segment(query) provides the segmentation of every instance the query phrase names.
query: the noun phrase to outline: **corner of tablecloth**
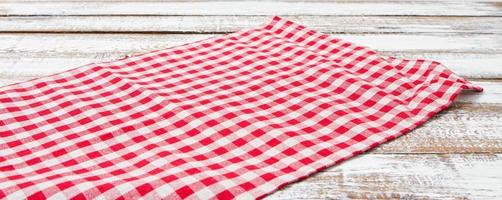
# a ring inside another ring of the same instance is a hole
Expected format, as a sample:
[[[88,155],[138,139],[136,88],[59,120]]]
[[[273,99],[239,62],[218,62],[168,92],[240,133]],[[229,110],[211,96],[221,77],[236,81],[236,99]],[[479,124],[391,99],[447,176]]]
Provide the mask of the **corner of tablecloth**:
[[[270,31],[285,38],[291,39],[294,38],[298,39],[302,39],[306,36],[314,36],[320,38],[328,38],[329,35],[319,32],[318,31],[297,23],[295,22],[279,16],[273,16],[268,23],[263,26],[265,29]],[[335,37],[330,39],[336,39]],[[295,41],[296,42],[302,42],[300,41]]]

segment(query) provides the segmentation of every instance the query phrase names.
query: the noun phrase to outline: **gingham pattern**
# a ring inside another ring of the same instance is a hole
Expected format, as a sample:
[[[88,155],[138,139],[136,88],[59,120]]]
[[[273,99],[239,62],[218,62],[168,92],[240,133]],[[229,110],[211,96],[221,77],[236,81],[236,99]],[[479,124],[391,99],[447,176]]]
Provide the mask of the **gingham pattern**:
[[[373,50],[331,37],[275,16],[270,23],[259,27],[179,46],[106,63],[92,64],[54,75],[3,87],[0,92],[0,197],[8,199],[180,199],[247,199],[260,198],[287,184],[393,139],[413,129],[450,104],[462,89],[483,90],[457,76],[437,62],[422,60],[408,60],[381,57]]]

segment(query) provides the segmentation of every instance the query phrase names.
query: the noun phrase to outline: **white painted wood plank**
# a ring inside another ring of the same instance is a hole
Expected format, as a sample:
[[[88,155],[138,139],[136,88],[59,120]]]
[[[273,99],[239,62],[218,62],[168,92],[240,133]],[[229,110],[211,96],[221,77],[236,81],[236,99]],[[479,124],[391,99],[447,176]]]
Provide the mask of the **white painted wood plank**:
[[[277,191],[265,199],[271,200],[310,199],[502,199],[502,158],[500,154],[491,155],[487,154],[483,155],[472,154],[458,155],[373,155],[365,154],[326,170],[302,181],[289,185],[285,189]]]
[[[473,53],[464,53],[460,52],[456,53],[438,52],[426,52],[422,53],[418,52],[403,52],[390,51],[386,52],[381,52],[382,55],[391,56],[410,59],[426,59],[439,61],[459,75],[468,78],[488,78],[486,79],[495,78],[502,78],[502,73],[502,54],[497,53],[495,54]]]
[[[502,103],[502,82],[480,82],[472,81],[472,83],[476,84],[484,88],[486,90],[481,93],[470,91],[466,91],[462,94],[465,94],[460,96],[456,99],[456,102],[466,102],[487,103]]]
[[[78,52],[79,54],[100,53],[108,53],[120,51],[127,52],[157,49],[158,48],[167,48],[171,46],[187,43],[217,35],[214,34],[13,34],[5,33],[0,35],[0,53],[24,51],[28,52],[65,53]],[[332,34],[333,37],[344,39],[360,45],[368,46],[379,51],[418,52],[448,52],[485,53],[494,53],[502,51],[502,37],[497,35],[483,34],[468,34],[464,35],[454,34],[358,34]]]
[[[0,32],[125,32],[153,32],[176,33],[220,33],[233,32],[244,28],[258,26],[269,21],[271,17],[265,16],[66,16],[62,17],[42,16],[26,16],[22,17],[0,17]],[[468,17],[404,16],[287,16],[286,18],[320,31],[328,33],[502,33],[502,19],[497,17]]]
[[[48,75],[90,63],[104,61],[122,57],[128,53],[123,51],[119,51],[112,53],[80,54],[81,53],[55,55],[54,53],[45,55],[41,53],[31,53],[26,51],[19,53],[8,53],[0,54],[0,77],[23,77],[27,78]],[[403,58],[422,58],[440,61],[459,75],[468,78],[502,78],[502,53],[498,54],[482,54],[460,53],[452,53],[434,52],[430,53],[410,52],[383,52],[382,55],[395,56]]]
[[[421,126],[399,138],[374,149],[371,153],[383,154],[390,153],[492,153],[500,153],[502,149],[502,116],[499,114],[502,113],[502,104],[474,104],[456,103],[446,110],[438,114]]]
[[[92,62],[104,61],[122,57],[127,54],[142,53],[153,50],[165,48],[207,38],[216,35],[212,34],[0,34],[0,78],[13,76],[30,77],[46,75]],[[409,58],[422,58],[436,60],[441,62],[460,75],[469,78],[502,78],[502,38],[495,35],[478,34],[460,35],[443,34],[439,35],[412,35],[390,34],[381,35],[375,34],[334,34],[334,36],[369,46],[379,51],[382,55]]]
[[[320,1],[309,2],[297,1],[276,1],[272,2],[268,1],[220,1],[216,2],[202,1],[170,1],[166,2],[154,1],[141,2],[139,1],[123,1],[119,3],[114,1],[44,1],[26,2],[4,1],[0,3],[0,15],[443,15],[499,16],[502,15],[499,2],[485,2],[463,1],[459,2],[447,1],[436,2],[432,1],[418,1],[414,2],[406,1],[401,2],[397,1],[392,2],[376,1],[359,1],[355,2],[347,1],[334,2]]]

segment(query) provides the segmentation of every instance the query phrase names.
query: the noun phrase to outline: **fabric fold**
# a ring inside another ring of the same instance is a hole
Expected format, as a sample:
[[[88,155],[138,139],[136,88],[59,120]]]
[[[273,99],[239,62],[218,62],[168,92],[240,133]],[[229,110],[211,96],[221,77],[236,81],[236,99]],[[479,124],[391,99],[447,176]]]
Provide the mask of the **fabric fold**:
[[[174,47],[103,63],[95,63],[49,76],[10,85],[0,88],[0,199],[249,199],[262,198],[282,187],[401,136],[422,124],[435,114],[449,106],[463,89],[483,91],[438,62],[420,59],[406,59],[380,56],[375,50],[333,37],[279,17],[274,17],[270,22],[261,26]]]

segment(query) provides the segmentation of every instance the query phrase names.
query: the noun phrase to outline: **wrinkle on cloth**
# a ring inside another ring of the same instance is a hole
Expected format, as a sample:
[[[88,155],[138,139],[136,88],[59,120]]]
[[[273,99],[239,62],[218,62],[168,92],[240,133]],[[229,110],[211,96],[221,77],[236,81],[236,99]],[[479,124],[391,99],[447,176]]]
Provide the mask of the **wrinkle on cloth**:
[[[435,61],[382,57],[374,50],[332,37],[279,17],[275,17],[264,25],[175,47],[104,63],[94,63],[57,74],[7,86],[0,88],[0,199],[248,199],[262,198],[280,188],[407,133],[450,105],[462,89],[482,90]]]

